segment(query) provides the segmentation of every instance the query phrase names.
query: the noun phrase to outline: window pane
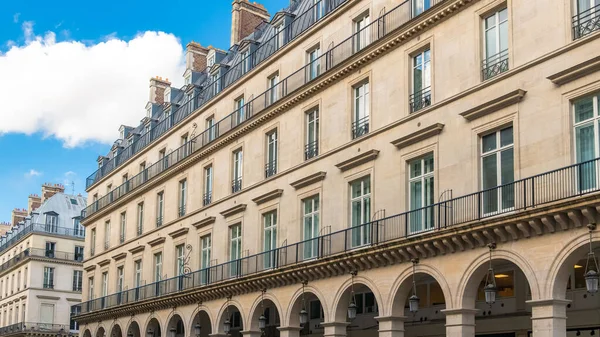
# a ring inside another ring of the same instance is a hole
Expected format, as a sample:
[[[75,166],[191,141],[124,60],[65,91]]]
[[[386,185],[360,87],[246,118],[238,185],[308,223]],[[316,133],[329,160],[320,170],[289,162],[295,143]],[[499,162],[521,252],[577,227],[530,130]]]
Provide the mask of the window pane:
[[[496,20],[495,13],[494,15],[490,15],[489,17],[485,19],[485,29],[487,29],[491,28],[495,26],[495,18]]]
[[[496,28],[492,28],[486,31],[486,42],[485,40],[486,46],[486,58],[488,58],[498,53],[496,46],[497,42],[496,41]]]
[[[594,114],[593,111],[593,97],[587,97],[574,102],[575,119],[575,123],[576,123],[592,118]]]
[[[497,166],[496,155],[491,155],[483,158],[482,163],[482,171],[483,175],[482,184],[483,189],[491,188],[497,186],[498,179],[497,178]]]
[[[485,153],[490,151],[496,149],[496,134],[494,133],[482,137],[482,153]]]
[[[410,167],[410,177],[413,178],[421,175],[421,160],[415,160],[411,162]]]
[[[510,183],[514,181],[514,152],[512,148],[501,152],[501,184],[505,184]]]
[[[504,9],[499,12],[499,22],[501,22],[507,20],[507,8]]]
[[[504,22],[500,24],[499,29],[500,50],[497,52],[503,51],[508,49],[508,22]],[[503,59],[508,56],[507,55],[502,58]]]
[[[370,179],[368,178],[362,180],[363,182],[363,195],[371,193],[370,192]]]
[[[581,162],[593,159],[595,156],[594,126],[592,123],[587,125],[581,126],[576,128],[576,151],[577,161]]]
[[[433,155],[428,155],[428,156],[424,158],[424,172],[427,173],[433,172],[434,168],[433,167]]]
[[[513,143],[513,129],[514,128],[511,127],[501,130],[500,134],[501,144],[500,146],[503,147],[509,145]]]

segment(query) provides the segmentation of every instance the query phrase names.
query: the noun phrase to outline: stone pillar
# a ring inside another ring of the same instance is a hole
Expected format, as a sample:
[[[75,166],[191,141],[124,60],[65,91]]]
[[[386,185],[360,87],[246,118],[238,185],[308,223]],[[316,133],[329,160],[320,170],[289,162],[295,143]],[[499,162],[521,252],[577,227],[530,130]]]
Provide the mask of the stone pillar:
[[[464,309],[447,309],[442,311],[446,316],[446,337],[475,337],[475,314],[479,311],[476,309]]]
[[[253,331],[247,330],[249,331],[241,331],[242,336],[255,337],[260,337],[262,336],[262,332],[260,331]]]
[[[345,336],[347,335],[346,330],[350,323],[346,322],[329,322],[327,323],[321,323],[321,326],[325,327],[324,328],[324,332],[323,337],[336,337]]]
[[[374,317],[379,323],[379,327],[378,331],[379,333],[379,337],[404,337],[404,322],[406,319],[406,317],[400,316],[388,316],[384,317]]]
[[[566,307],[571,301],[568,300],[552,299],[546,300],[531,300],[526,302],[532,307],[532,325],[533,337],[566,337],[566,321],[567,317],[566,312]]]
[[[298,327],[279,327],[277,328],[280,332],[280,337],[299,337],[300,335],[300,330],[302,330],[302,328]]]

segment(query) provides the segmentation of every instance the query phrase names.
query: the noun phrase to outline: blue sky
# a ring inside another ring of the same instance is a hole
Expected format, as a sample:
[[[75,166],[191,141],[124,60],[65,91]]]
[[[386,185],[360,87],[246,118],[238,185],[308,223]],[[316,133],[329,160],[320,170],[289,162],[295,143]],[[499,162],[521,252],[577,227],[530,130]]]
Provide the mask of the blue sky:
[[[85,178],[96,169],[96,157],[107,152],[120,124],[134,124],[143,117],[143,107],[147,98],[147,81],[150,76],[172,74],[174,85],[181,84],[181,61],[185,44],[193,40],[205,46],[211,45],[228,50],[230,36],[231,0],[171,1],[123,1],[109,0],[100,2],[23,0],[3,3],[0,13],[0,73],[5,74],[7,69],[17,69],[11,74],[2,76],[7,87],[0,86],[0,95],[8,95],[3,101],[14,101],[13,108],[6,108],[0,114],[0,148],[5,159],[0,168],[0,221],[9,221],[11,210],[16,207],[26,207],[28,194],[40,193],[41,183],[74,183],[75,193],[84,193]],[[140,58],[132,39],[145,39],[150,46],[162,43],[173,52],[163,55],[145,50],[151,63],[138,70],[114,72],[109,79],[97,81],[106,68],[89,65],[101,55],[102,60],[112,60],[107,65],[113,69],[130,69],[130,64],[118,64],[121,56],[130,51],[134,58]],[[23,95],[24,87],[33,76],[37,83],[52,80],[50,95],[46,85],[33,85],[46,88]],[[260,0],[272,15],[289,4],[289,0]],[[112,50],[102,44],[112,39],[123,43]],[[32,76],[25,70],[44,63],[53,58],[46,67],[37,68]],[[170,41],[161,34],[139,36],[145,32],[162,32],[171,37]],[[80,46],[61,55],[58,49],[76,45]],[[86,84],[91,84],[82,95],[76,92]],[[100,104],[94,100],[97,96],[106,97]],[[83,50],[94,57],[78,56]],[[92,92],[94,99],[86,98],[85,92]],[[114,90],[103,86],[122,86]],[[112,116],[104,111],[116,111]],[[74,187],[66,186],[68,192]]]

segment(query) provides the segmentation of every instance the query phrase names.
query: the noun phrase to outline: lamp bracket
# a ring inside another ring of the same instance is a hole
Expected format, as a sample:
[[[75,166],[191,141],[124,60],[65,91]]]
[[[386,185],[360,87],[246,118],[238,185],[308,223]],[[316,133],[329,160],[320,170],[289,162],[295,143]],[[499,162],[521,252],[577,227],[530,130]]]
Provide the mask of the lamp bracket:
[[[308,284],[308,280],[303,280],[302,283],[302,285],[306,286]]]
[[[418,264],[420,261],[420,259],[418,258],[415,258],[411,259],[411,262],[414,264]]]
[[[597,228],[597,224],[595,223],[591,223],[587,225],[587,229],[588,228],[590,232],[596,229]]]
[[[354,270],[350,272],[350,275],[355,276],[357,276],[358,272],[357,270]]]
[[[497,248],[497,244],[494,242],[492,242],[487,245],[490,250],[492,250]]]

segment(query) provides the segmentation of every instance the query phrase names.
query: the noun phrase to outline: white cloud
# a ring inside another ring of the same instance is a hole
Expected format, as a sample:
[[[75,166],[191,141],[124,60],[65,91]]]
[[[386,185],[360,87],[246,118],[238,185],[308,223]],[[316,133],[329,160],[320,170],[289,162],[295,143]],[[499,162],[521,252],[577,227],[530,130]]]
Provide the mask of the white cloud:
[[[148,84],[149,78],[156,75],[176,80],[174,85],[182,84],[180,79],[184,71],[184,50],[180,42],[175,36],[161,32],[144,32],[127,41],[111,37],[102,42],[92,44],[75,41],[57,41],[55,32],[47,32],[42,36],[35,34],[32,22],[24,21],[22,25],[25,42],[19,45],[12,45],[5,54],[0,53],[0,73],[2,77],[0,92],[4,106],[0,111],[0,133],[21,133],[30,134],[39,132],[49,137],[55,137],[63,142],[66,147],[74,147],[89,141],[112,143],[118,136],[118,129],[121,124],[137,126],[145,114],[144,108],[148,98]]]
[[[42,172],[40,172],[34,169],[30,169],[29,172],[25,173],[25,177],[28,178],[30,178],[40,176],[42,175]]]

